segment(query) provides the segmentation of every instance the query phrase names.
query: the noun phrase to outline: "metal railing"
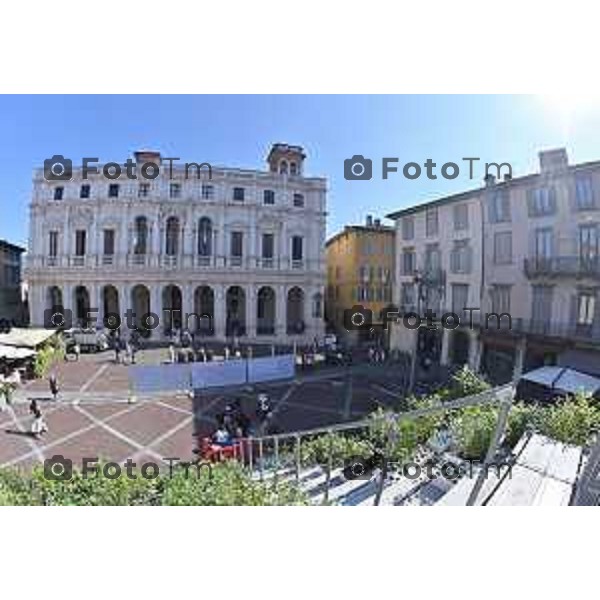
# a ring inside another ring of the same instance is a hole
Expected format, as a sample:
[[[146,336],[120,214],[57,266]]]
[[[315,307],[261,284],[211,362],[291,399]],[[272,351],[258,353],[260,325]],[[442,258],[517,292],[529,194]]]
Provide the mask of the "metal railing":
[[[535,256],[524,259],[524,273],[529,278],[544,276],[549,277],[583,277],[600,278],[600,257],[592,255],[588,256],[582,255],[575,255],[573,256],[559,256],[551,257]]]
[[[283,470],[286,475],[291,471],[296,482],[299,483],[302,470],[302,439],[325,435],[331,437],[325,467],[325,476],[324,497],[327,502],[334,467],[333,452],[333,434],[366,431],[374,425],[373,419],[366,418],[362,420],[323,427],[286,433],[245,438],[240,441],[235,451],[237,457],[252,470],[256,471],[262,482],[268,473],[275,484]],[[398,423],[469,407],[499,404],[501,408],[494,433],[483,464],[468,501],[468,505],[473,505],[483,484],[483,480],[494,459],[505,430],[508,416],[515,394],[515,385],[512,383],[496,387],[481,393],[454,400],[441,402],[437,405],[393,414],[394,421]],[[378,484],[379,488],[374,500],[376,506],[379,502],[387,474],[383,471]],[[227,451],[223,449],[224,457]]]

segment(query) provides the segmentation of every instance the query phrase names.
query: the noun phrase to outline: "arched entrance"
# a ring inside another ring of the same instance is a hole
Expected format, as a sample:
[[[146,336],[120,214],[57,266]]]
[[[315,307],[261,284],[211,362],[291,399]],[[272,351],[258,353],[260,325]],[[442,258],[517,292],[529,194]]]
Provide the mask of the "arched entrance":
[[[195,323],[192,323],[190,319],[187,325],[189,329],[193,329],[203,335],[214,335],[214,292],[210,286],[200,286],[195,290],[194,297],[194,312],[196,316]]]
[[[276,313],[276,299],[274,290],[270,287],[267,286],[260,288],[257,298],[257,335],[271,335],[275,334]]]
[[[165,332],[175,329],[181,329],[183,316],[182,313],[182,294],[180,288],[175,285],[168,285],[163,289],[162,300],[162,312],[161,317],[163,320],[163,328]]]
[[[116,287],[112,285],[107,285],[102,289],[103,316],[104,314],[103,325],[106,324],[108,328],[112,330],[116,329],[122,316],[120,312],[118,291]]]
[[[46,306],[48,309],[63,308],[63,300],[62,291],[60,287],[56,286],[52,286],[47,289],[46,302]]]
[[[245,293],[242,287],[236,286],[232,286],[227,290],[226,299],[226,335],[231,336],[236,336],[245,335],[246,318]]]
[[[286,312],[287,322],[287,334],[299,334],[303,333],[305,328],[304,315],[304,293],[300,287],[294,287],[289,290],[287,297],[287,308]]]
[[[88,289],[84,286],[77,286],[74,291],[75,320],[76,326],[86,328],[91,325],[91,317],[89,316],[90,308],[90,299]]]
[[[151,311],[150,298],[150,292],[146,286],[139,284],[134,287],[131,292],[131,304],[132,310],[135,315],[134,323],[137,329],[147,329],[146,325],[148,324],[143,321]]]

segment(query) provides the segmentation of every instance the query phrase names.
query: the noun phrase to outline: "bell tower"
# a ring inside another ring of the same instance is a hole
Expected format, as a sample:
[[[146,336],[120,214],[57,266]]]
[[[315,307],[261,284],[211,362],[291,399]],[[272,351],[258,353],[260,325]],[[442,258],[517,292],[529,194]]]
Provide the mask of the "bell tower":
[[[270,172],[294,176],[301,176],[303,172],[303,163],[306,156],[302,147],[295,145],[290,145],[283,143],[274,143],[267,157]]]

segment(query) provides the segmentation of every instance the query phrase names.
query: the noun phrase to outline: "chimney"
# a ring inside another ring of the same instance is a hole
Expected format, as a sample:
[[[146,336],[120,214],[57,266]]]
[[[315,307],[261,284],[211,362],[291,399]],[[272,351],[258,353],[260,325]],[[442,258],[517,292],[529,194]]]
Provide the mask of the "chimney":
[[[540,172],[543,173],[550,173],[565,170],[568,166],[568,156],[565,148],[559,148],[539,152]]]
[[[491,174],[488,173],[485,177],[484,179],[486,188],[487,187],[491,187],[495,185],[495,176]]]
[[[367,215],[366,218],[366,225],[367,227],[371,227],[373,224],[373,220],[372,215]]]
[[[159,165],[161,164],[161,157],[160,152],[153,151],[149,150],[142,150],[134,153],[135,159],[137,164],[141,166],[142,164],[150,162]]]

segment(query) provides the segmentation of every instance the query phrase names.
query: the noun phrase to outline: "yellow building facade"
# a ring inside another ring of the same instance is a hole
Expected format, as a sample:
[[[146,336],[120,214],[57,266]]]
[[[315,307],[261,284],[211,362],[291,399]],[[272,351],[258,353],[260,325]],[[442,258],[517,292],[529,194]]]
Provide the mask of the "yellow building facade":
[[[373,220],[371,216],[367,216],[365,224],[348,226],[328,240],[326,244],[327,283],[325,311],[328,328],[349,343],[379,339],[381,335],[381,310],[392,302],[394,278],[395,232],[394,228],[382,224],[379,219]],[[359,304],[372,314],[373,328],[352,329],[348,330],[348,312],[344,320],[344,312]]]

